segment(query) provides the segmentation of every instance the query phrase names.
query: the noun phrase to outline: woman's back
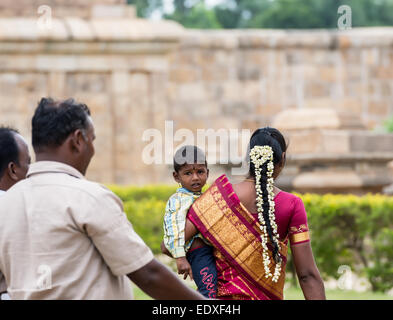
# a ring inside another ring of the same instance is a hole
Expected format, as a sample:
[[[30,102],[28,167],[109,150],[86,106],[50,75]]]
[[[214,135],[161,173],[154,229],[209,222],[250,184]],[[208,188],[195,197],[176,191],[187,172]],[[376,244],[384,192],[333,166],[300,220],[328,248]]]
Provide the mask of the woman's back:
[[[287,245],[287,239],[288,235],[291,236],[291,244],[304,242],[310,239],[305,233],[302,241],[296,241],[295,238],[299,240],[300,236],[294,236],[308,231],[307,217],[303,202],[298,196],[281,190],[276,187],[274,191],[275,195],[274,199],[275,205],[275,215],[278,228],[278,233],[280,236],[280,240],[284,241]],[[253,216],[257,222],[258,220],[258,216],[256,204],[256,195],[254,183],[247,181],[232,185],[232,186],[240,201]]]

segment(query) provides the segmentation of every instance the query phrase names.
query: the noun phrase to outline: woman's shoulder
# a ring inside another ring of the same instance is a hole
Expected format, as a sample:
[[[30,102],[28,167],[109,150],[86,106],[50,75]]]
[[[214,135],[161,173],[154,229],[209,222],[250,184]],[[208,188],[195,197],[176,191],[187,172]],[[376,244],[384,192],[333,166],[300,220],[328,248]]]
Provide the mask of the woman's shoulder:
[[[292,203],[294,207],[295,206],[303,204],[303,202],[301,198],[297,195],[292,193],[281,190],[280,191],[276,196],[276,200],[279,201],[283,201],[285,202]]]
[[[283,191],[285,190],[280,190],[278,194],[277,193],[277,197],[279,195],[281,197],[288,199],[301,199],[300,197],[295,194],[289,192]]]

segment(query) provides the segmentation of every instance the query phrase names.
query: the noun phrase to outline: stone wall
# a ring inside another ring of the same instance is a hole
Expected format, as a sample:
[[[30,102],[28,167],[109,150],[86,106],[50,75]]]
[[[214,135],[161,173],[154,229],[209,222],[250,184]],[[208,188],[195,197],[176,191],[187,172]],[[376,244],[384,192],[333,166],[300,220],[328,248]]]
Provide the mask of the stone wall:
[[[367,192],[380,192],[393,181],[392,177],[387,170],[389,162],[393,159],[393,134],[381,133],[364,130],[360,116],[349,112],[340,112],[330,109],[294,109],[284,111],[277,115],[272,125],[282,131],[289,142],[287,164],[277,182],[286,190],[296,190],[300,192],[333,193],[343,193],[348,192],[356,194],[363,194]]]
[[[87,104],[91,110],[96,129],[96,154],[89,168],[88,178],[106,183],[136,183],[159,182],[167,175],[166,166],[147,166],[142,161],[141,155],[145,144],[142,140],[142,135],[145,129],[152,128],[162,129],[166,118],[169,113],[166,98],[166,83],[169,62],[168,55],[170,51],[176,50],[183,28],[174,23],[164,21],[153,23],[139,19],[112,19],[94,18],[87,20],[75,17],[61,19],[53,18],[51,30],[42,30],[38,28],[36,19],[26,18],[0,18],[0,109],[1,123],[16,126],[30,141],[31,137],[31,118],[38,101],[42,96],[51,96],[58,99],[72,97]]]
[[[48,6],[52,9],[53,16],[58,17],[72,17],[89,18],[92,14],[92,9],[96,4],[109,6],[114,5],[125,4],[127,0],[49,0],[0,0],[0,17],[36,17],[38,8],[43,5]]]
[[[321,31],[288,31],[266,30],[244,31],[188,31],[186,37],[182,39],[179,50],[173,53],[170,63],[169,83],[172,95],[169,99],[174,106],[186,106],[188,114],[194,116],[193,110],[198,106],[208,110],[209,116],[218,114],[230,122],[236,120],[235,127],[259,126],[264,123],[268,125],[277,113],[286,109],[319,108],[329,108],[340,111],[348,111],[361,116],[368,128],[373,128],[393,112],[393,28],[372,28],[368,29],[355,29],[349,32]]]
[[[0,18],[0,122],[16,126],[30,140],[30,119],[38,100],[43,96],[52,96],[59,99],[71,96],[88,104],[92,111],[97,133],[96,153],[88,172],[88,178],[107,183],[155,183],[172,181],[169,165],[145,165],[140,156],[147,143],[141,140],[146,129],[158,129],[164,136],[165,120],[173,120],[174,130],[189,129],[195,133],[197,129],[252,129],[271,124],[276,114],[286,109],[301,109],[326,108],[349,111],[363,120],[367,128],[372,128],[393,113],[393,28],[370,28],[343,32],[327,31],[290,31],[268,30],[210,31],[186,30],[174,22],[166,21],[153,22],[124,16],[117,18],[91,16],[90,18],[54,16],[50,30],[38,29],[36,18]],[[228,167],[212,167],[211,180]],[[107,0],[107,3],[117,3],[117,0]]]

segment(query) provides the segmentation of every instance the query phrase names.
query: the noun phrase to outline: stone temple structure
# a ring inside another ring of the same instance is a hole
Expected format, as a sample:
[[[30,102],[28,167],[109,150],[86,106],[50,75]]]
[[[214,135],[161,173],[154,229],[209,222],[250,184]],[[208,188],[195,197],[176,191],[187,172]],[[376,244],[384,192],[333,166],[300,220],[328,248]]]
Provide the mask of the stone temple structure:
[[[372,130],[393,114],[393,28],[370,28],[345,31],[330,30],[300,31],[268,30],[189,30],[172,21],[150,21],[137,18],[133,7],[125,4],[125,0],[1,0],[0,8],[0,123],[15,126],[30,140],[32,114],[41,96],[51,96],[57,99],[72,97],[90,106],[96,129],[96,153],[88,172],[88,178],[105,183],[136,184],[171,182],[171,158],[173,150],[182,142],[199,144],[197,132],[205,133],[205,139],[213,138],[206,148],[209,157],[218,153],[228,161],[210,162],[210,181],[223,172],[232,173],[231,169],[246,152],[236,152],[237,157],[228,157],[218,146],[238,147],[254,129],[265,125],[277,126],[285,132],[290,142],[287,170],[279,182],[287,190],[326,192],[355,192],[380,191],[393,182],[386,165],[393,159],[393,138],[391,134],[379,134]],[[230,135],[242,131],[243,135]]]
[[[359,115],[345,112],[340,112],[330,109],[302,109],[284,111],[277,115],[272,125],[281,130],[289,141],[288,163],[280,181],[282,186],[286,189],[302,192],[317,192],[322,193],[333,192],[361,194],[365,192],[380,192],[383,186],[387,185],[393,180],[387,167],[393,156],[393,134],[384,134],[366,131]]]

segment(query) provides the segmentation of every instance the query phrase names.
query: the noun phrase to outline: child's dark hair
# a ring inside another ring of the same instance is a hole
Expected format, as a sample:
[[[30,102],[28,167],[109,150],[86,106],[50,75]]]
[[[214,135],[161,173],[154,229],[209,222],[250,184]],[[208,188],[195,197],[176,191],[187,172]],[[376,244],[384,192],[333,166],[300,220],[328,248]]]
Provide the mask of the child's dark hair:
[[[276,166],[282,159],[283,152],[286,152],[287,146],[285,139],[278,129],[274,128],[266,127],[255,130],[250,139],[249,152],[255,146],[270,146],[273,151],[273,162]],[[267,162],[265,162],[262,167],[262,169],[260,181],[260,185],[262,190],[263,204],[262,206],[263,210],[263,217],[266,224],[268,235],[271,242],[273,246],[273,257],[277,263],[280,259],[278,252],[278,248],[277,244],[273,240],[273,232],[269,217],[269,206],[267,186]],[[255,178],[255,168],[254,164],[250,160],[249,175]]]
[[[178,149],[175,154],[174,159],[174,169],[177,173],[185,164],[194,164],[192,163],[204,164],[207,168],[207,163],[206,158],[204,153],[201,149],[196,146],[188,145],[187,145]]]

